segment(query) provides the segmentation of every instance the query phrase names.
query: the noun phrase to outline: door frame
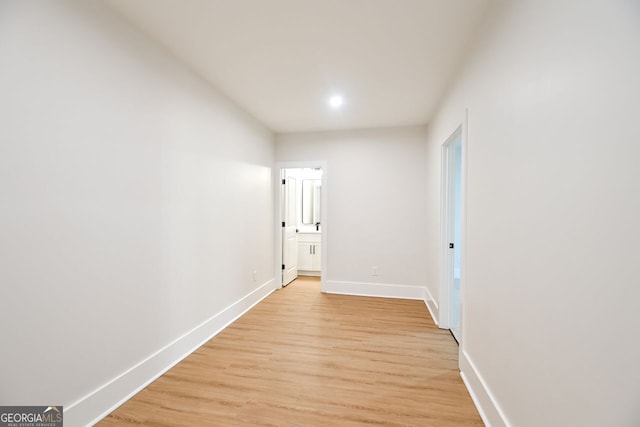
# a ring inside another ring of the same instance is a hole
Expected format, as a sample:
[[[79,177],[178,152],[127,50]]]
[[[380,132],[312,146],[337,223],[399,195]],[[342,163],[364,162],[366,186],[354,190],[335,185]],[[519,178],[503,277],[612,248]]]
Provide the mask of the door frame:
[[[467,173],[468,151],[468,110],[465,109],[463,119],[441,146],[441,198],[440,202],[441,210],[441,270],[439,288],[438,326],[443,329],[449,329],[451,325],[452,289],[454,284],[453,271],[453,254],[448,245],[452,240],[455,225],[453,215],[455,189],[453,185],[455,181],[455,160],[453,142],[459,137],[461,141],[461,196],[460,277],[460,314],[458,340],[461,352],[463,348],[465,326],[466,288],[466,247],[467,225]]]
[[[283,169],[308,168],[322,168],[321,213],[321,243],[322,247],[321,266],[321,289],[324,290],[327,276],[327,250],[328,222],[327,218],[328,170],[326,161],[282,161],[277,162],[273,171],[274,181],[275,209],[275,258],[274,266],[276,289],[282,288],[282,224],[281,226],[283,196],[281,189],[281,177]]]

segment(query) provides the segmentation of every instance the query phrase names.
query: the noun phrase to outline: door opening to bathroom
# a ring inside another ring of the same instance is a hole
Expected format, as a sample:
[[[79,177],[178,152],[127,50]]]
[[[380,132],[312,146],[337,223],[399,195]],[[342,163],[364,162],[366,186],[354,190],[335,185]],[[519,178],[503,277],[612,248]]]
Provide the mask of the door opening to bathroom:
[[[322,221],[323,179],[323,169],[319,167],[308,167],[304,168],[281,168],[280,175],[282,184],[280,194],[280,215],[282,234],[281,241],[282,255],[282,286],[286,286],[299,276],[312,276],[321,277],[322,265],[323,225]]]

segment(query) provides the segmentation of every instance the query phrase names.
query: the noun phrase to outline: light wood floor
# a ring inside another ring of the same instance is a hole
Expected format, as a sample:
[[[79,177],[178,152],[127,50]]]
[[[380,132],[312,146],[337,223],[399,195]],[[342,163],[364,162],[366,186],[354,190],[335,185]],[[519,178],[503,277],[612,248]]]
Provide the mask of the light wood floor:
[[[226,329],[104,419],[99,426],[143,425],[161,426],[483,426],[482,422],[460,378],[457,366],[457,346],[448,332],[438,329],[433,323],[423,302],[322,294],[317,278],[300,278],[285,288],[274,293]]]

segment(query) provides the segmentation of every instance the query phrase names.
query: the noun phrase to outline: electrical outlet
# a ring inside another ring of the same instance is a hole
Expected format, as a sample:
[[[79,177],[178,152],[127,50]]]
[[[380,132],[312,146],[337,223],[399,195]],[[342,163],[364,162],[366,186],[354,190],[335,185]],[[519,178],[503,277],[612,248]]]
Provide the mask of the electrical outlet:
[[[254,283],[255,282],[257,281],[257,273],[255,269],[252,273],[252,277]]]
[[[378,276],[378,267],[379,266],[376,265],[372,266],[372,276]]]

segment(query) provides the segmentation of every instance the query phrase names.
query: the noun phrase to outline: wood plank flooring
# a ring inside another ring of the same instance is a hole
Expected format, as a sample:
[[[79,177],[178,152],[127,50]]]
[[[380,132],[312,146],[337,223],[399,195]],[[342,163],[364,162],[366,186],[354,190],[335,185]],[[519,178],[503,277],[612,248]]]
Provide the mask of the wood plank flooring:
[[[459,375],[457,367],[457,346],[448,331],[439,330],[433,323],[423,302],[322,294],[318,278],[299,278],[287,287],[274,293],[226,329],[104,419],[99,426],[147,425],[155,426],[483,426],[482,422]]]

